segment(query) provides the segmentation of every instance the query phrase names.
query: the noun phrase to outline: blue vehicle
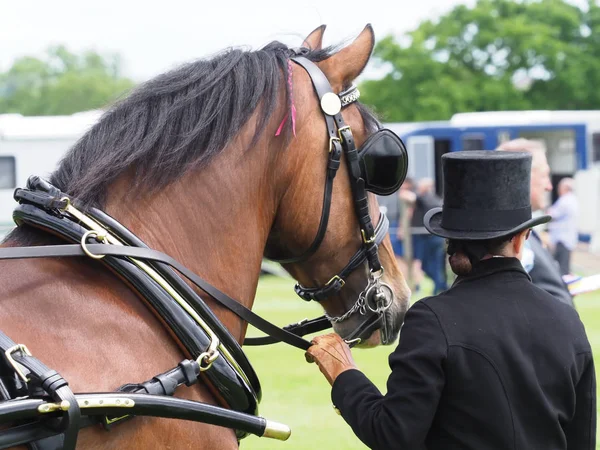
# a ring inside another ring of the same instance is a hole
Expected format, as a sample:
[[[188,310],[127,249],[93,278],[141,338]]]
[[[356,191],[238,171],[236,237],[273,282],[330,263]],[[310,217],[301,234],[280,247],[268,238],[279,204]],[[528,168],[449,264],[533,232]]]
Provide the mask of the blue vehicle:
[[[577,193],[580,203],[580,233],[583,240],[591,240],[594,248],[600,250],[600,111],[503,111],[497,112],[462,113],[454,115],[449,121],[412,123],[389,123],[385,125],[399,135],[406,144],[410,159],[408,176],[416,180],[427,177],[435,180],[437,193],[441,195],[441,155],[453,151],[494,150],[503,142],[518,138],[524,138],[541,141],[546,147],[554,188],[549,201],[553,202],[556,198],[556,186],[562,177],[572,177],[576,179]]]

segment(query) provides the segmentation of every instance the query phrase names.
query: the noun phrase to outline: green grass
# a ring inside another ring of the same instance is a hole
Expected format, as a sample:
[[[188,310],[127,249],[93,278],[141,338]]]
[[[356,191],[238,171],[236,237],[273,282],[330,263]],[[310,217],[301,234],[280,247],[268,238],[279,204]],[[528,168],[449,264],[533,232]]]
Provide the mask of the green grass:
[[[366,448],[354,435],[343,419],[333,411],[330,398],[330,386],[314,364],[305,363],[304,352],[284,344],[277,344],[264,347],[245,347],[246,351],[261,381],[263,393],[259,414],[267,419],[283,423],[291,427],[292,436],[285,442],[251,436],[244,439],[241,446],[242,450],[265,449],[298,450],[331,448],[349,450]],[[294,294],[292,280],[265,276],[260,281],[254,311],[271,321],[281,326],[303,319],[316,317],[322,313],[318,304],[304,302]],[[388,357],[395,345],[366,350],[354,349],[353,354],[360,369],[384,392],[387,378],[389,374]],[[600,357],[600,292],[576,297],[577,308],[584,322],[597,362]],[[261,334],[250,327],[248,336],[257,336]],[[424,293],[428,294],[430,286],[424,285]]]

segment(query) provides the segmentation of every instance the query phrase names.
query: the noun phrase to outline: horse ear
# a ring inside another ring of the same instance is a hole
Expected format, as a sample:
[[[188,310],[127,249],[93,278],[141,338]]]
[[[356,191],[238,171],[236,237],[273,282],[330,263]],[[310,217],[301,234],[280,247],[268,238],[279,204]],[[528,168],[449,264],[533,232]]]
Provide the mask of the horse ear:
[[[360,75],[366,66],[371,56],[375,42],[375,37],[371,24],[367,25],[352,43],[322,62],[320,66],[323,71],[327,76],[332,86],[336,90],[341,90],[343,86],[348,85]]]
[[[321,50],[323,37],[326,25],[321,25],[312,31],[305,39],[302,46],[308,48],[312,50]]]

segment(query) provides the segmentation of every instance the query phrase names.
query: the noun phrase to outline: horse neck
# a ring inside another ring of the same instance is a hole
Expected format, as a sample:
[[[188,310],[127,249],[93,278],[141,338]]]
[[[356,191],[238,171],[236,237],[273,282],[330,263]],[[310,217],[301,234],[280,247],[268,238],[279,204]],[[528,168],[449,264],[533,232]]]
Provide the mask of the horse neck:
[[[255,296],[265,244],[277,209],[276,183],[272,183],[272,162],[266,145],[243,152],[242,147],[228,148],[206,168],[198,171],[193,171],[157,194],[143,196],[138,200],[125,200],[129,180],[123,178],[118,181],[106,203],[106,212],[121,222],[152,248],[167,253],[209,283],[245,306],[251,309]],[[210,307],[238,341],[242,341],[248,325],[233,313],[219,305],[203,292],[199,292]]]

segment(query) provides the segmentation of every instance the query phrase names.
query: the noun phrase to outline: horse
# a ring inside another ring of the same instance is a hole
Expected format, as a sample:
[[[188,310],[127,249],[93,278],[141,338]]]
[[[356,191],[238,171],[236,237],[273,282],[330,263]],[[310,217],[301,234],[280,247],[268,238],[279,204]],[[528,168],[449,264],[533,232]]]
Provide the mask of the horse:
[[[248,308],[252,307],[264,257],[283,260],[282,266],[303,286],[322,286],[344,267],[363,242],[354,204],[347,160],[343,156],[330,198],[330,219],[320,243],[308,258],[284,259],[307,251],[319,231],[329,138],[325,131],[323,114],[308,72],[290,60],[290,47],[274,41],[257,51],[226,50],[211,58],[191,62],[145,82],[109,108],[95,125],[69,150],[49,179],[52,185],[79,201],[80,208],[100,208],[139,236],[150,247],[166,253]],[[128,285],[88,257],[0,261],[0,329],[65,378],[74,392],[111,391],[133,380],[145,380],[176,365],[186,355],[165,326],[132,291]],[[223,450],[239,448],[239,441],[233,430],[207,424],[148,417],[134,417],[107,433],[98,427],[85,428],[79,433],[78,448],[110,449],[187,448]],[[316,29],[303,41],[304,57],[314,63],[326,76],[335,94],[347,89],[367,65],[374,45],[374,35],[370,24],[346,47],[322,47],[324,25]],[[395,260],[390,241],[387,235],[378,247],[384,280],[394,293],[379,328],[372,330],[358,345],[369,348],[396,340],[411,294]],[[334,331],[345,337],[361,323],[361,314],[347,314],[369,282],[369,267],[364,263],[348,274],[339,289],[320,303],[329,317],[348,316],[332,323]],[[340,113],[350,129],[358,147],[375,131],[376,120],[366,107],[354,101]],[[23,224],[10,233],[0,247],[6,248],[63,243],[60,239]],[[239,343],[243,342],[248,324],[204,292],[196,291]],[[202,382],[176,392],[175,396],[218,406],[220,398]],[[381,220],[375,194],[368,192],[368,215],[374,223]]]

